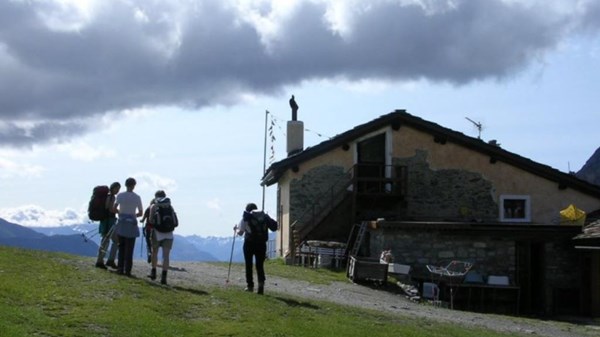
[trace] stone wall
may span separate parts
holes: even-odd
[[[481,221],[498,219],[498,205],[493,199],[493,184],[478,173],[455,169],[433,170],[429,167],[426,151],[417,150],[415,156],[407,158],[394,158],[393,164],[407,166],[408,172],[408,182],[404,216],[409,218],[420,219],[455,220],[466,221]]]
[[[428,231],[386,229],[370,230],[370,239],[369,243],[371,256],[378,256],[383,249],[391,249],[396,263],[411,265],[413,272],[417,275],[429,275],[425,265],[445,266],[452,260],[468,261],[475,264],[473,269],[484,275],[508,275],[514,284],[516,275],[515,264],[515,242],[509,239],[497,238],[486,235],[479,236],[475,239],[471,236],[456,234],[450,231],[442,231],[426,230]]]
[[[578,285],[579,260],[578,253],[571,242],[557,243],[550,242],[545,244],[545,257],[546,273],[545,278],[549,286],[558,287],[578,287]]]
[[[545,313],[560,313],[569,307],[573,307],[578,310],[581,293],[580,292],[580,269],[578,253],[570,242],[558,243],[550,242],[545,244],[544,249],[545,259],[545,273],[544,277],[545,281]]]
[[[503,238],[481,232],[473,235],[445,230],[426,228],[420,230],[413,227],[406,229],[385,227],[369,230],[369,241],[365,244],[370,249],[365,253],[371,257],[378,257],[381,251],[391,249],[395,263],[411,265],[411,274],[417,277],[425,278],[433,276],[426,270],[426,265],[444,266],[453,260],[466,261],[474,263],[473,269],[485,276],[494,275],[508,275],[512,285],[520,284],[517,278],[516,240],[517,236],[507,233]],[[530,287],[543,287],[543,298],[541,303],[545,314],[561,313],[561,310],[572,313],[579,311],[581,269],[578,253],[570,241],[563,238],[554,239],[546,237],[543,246],[543,258],[539,261],[541,269],[527,271],[533,273],[543,269],[543,275],[540,279],[541,284],[531,284]],[[521,285],[524,292],[531,290],[528,285]],[[524,298],[529,298],[532,294],[521,293]]]
[[[334,184],[339,188],[343,185],[342,182],[351,178],[347,175],[347,171],[344,167],[325,165],[314,168],[306,172],[301,179],[294,179],[290,184],[290,207],[289,212],[291,222],[297,220],[312,209],[316,202],[326,203],[328,197],[331,193],[331,189]]]

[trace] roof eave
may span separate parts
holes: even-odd
[[[559,189],[563,189],[568,187],[593,196],[600,198],[600,187],[580,179],[573,175],[565,173],[548,166],[505,150],[498,146],[489,144],[479,139],[467,136],[461,133],[444,127],[437,124],[409,114],[404,110],[397,110],[372,121],[358,126],[330,139],[284,159],[270,166],[262,180],[262,184],[269,186],[276,183],[286,170],[312,158],[327,152],[336,147],[353,141],[357,138],[381,128],[386,125],[395,124],[399,127],[405,124],[430,134],[439,141],[443,142],[448,141],[464,146],[481,153],[490,156],[490,161],[500,161],[520,168],[531,173],[557,183]]]

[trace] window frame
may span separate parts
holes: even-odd
[[[527,223],[531,222],[531,197],[528,195],[515,195],[508,194],[504,195],[500,195],[499,210],[500,222],[510,222]],[[523,217],[507,217],[505,210],[505,203],[507,200],[524,201],[524,206]]]

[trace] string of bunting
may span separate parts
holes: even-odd
[[[275,122],[273,117],[271,114],[271,119],[269,128],[268,129],[269,136],[270,140],[270,151],[271,149],[269,160],[269,164],[273,163],[275,159],[275,153],[274,144],[276,140],[275,133],[274,135],[274,130]]]
[[[283,137],[287,136],[285,130],[282,125],[286,121],[283,119],[278,117],[271,113],[269,113],[270,119],[268,130],[268,134],[270,141],[270,149],[269,164],[272,164],[275,160],[275,143],[276,139],[275,132],[275,128],[279,129]],[[330,139],[332,138],[321,133],[305,128],[304,131],[312,133],[316,135],[320,138],[326,138]]]

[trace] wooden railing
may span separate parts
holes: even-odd
[[[385,196],[390,196],[403,197],[406,195],[407,181],[407,166],[382,165],[364,164],[358,164],[353,167],[353,179],[355,183],[355,187],[358,195]]]
[[[314,202],[296,219],[292,222],[291,229],[292,240],[290,253],[295,257],[295,253],[308,234],[318,226],[330,213],[336,207],[350,194],[354,194],[353,199],[357,196],[365,196],[370,197],[387,196],[397,198],[402,198],[406,195],[407,179],[407,170],[405,166],[356,164],[345,173],[341,178],[336,181],[323,193],[314,198]],[[354,218],[356,211],[353,206],[351,218],[351,223],[354,223]]]
[[[353,179],[352,173],[354,168],[351,168],[339,179],[332,184],[325,192],[314,198],[313,203],[303,212],[301,216],[292,223],[291,228],[292,239],[291,252],[293,256],[307,235],[338,205],[343,201],[347,194],[352,191]]]

